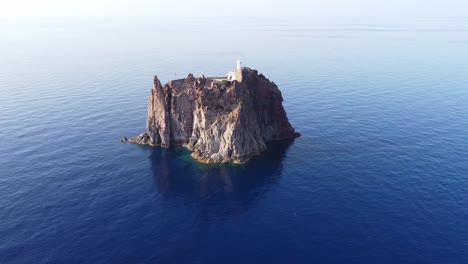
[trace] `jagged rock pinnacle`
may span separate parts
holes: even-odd
[[[202,162],[209,163],[223,163],[228,162],[243,163],[249,160],[253,155],[257,155],[266,150],[266,143],[272,141],[295,138],[298,134],[290,124],[282,104],[283,99],[280,91],[277,86],[255,70],[245,67],[239,70],[240,78],[231,81],[221,78],[208,78],[203,75],[197,78],[190,74],[184,79],[174,80],[163,86],[157,77],[154,78],[154,86],[150,93],[148,107],[147,130],[139,136],[128,141],[136,143],[167,147],[182,145],[192,151],[192,157]]]

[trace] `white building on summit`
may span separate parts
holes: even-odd
[[[238,58],[237,63],[236,71],[237,70],[241,70],[242,68],[242,63]]]
[[[228,72],[227,79],[227,80],[231,81],[238,80],[237,76],[240,76],[238,75],[239,73],[241,77],[242,66],[242,62],[239,60],[237,60],[237,65],[235,70],[233,71]]]

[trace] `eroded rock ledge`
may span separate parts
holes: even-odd
[[[192,151],[192,157],[199,161],[206,163],[245,163],[253,156],[265,151],[267,142],[294,138],[299,136],[289,122],[285,111],[282,105],[283,98],[276,84],[270,81],[255,70],[248,68],[242,68],[230,73],[230,77],[210,78],[201,77],[196,78],[190,73],[185,79],[173,80],[163,86],[156,76],[154,80],[154,87],[150,92],[148,107],[147,130],[136,138],[128,139],[129,142],[166,147],[181,145]],[[128,141],[124,136],[121,141]]]

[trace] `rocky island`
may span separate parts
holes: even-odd
[[[192,151],[192,157],[201,162],[208,163],[245,163],[253,156],[259,154],[267,149],[268,142],[295,138],[299,136],[291,125],[282,104],[283,98],[277,85],[255,70],[245,67],[238,61],[236,70],[229,72],[227,77],[207,77],[203,76],[196,78],[190,73],[185,79],[173,80],[163,86],[157,77],[154,78],[154,84],[149,97],[146,131],[133,139],[122,138],[122,141],[166,147],[181,145]]]

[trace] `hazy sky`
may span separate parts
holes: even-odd
[[[455,17],[468,16],[468,0],[234,0],[230,1],[220,0],[96,0],[0,0],[0,17],[23,16],[258,16],[315,16],[319,17],[348,16],[357,16],[390,17],[394,16],[403,17]]]

